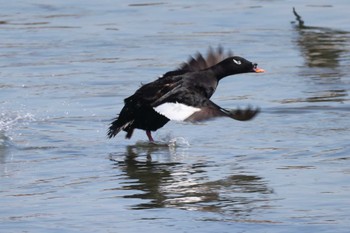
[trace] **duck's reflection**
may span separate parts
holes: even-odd
[[[171,179],[170,171],[172,167],[177,166],[177,162],[168,162],[164,163],[152,162],[152,154],[161,151],[165,151],[169,148],[155,146],[150,144],[150,146],[127,146],[125,156],[123,154],[124,160],[115,162],[116,168],[121,169],[127,178],[123,186],[123,190],[131,190],[133,194],[124,195],[123,198],[137,198],[150,201],[148,202],[139,204],[133,207],[137,209],[152,208],[160,207],[164,206],[164,201],[166,198],[162,192],[160,192],[162,183],[167,180]]]
[[[348,94],[344,84],[342,78],[347,75],[345,67],[350,60],[349,51],[350,33],[345,31],[322,27],[306,26],[305,23],[295,9],[293,7],[293,12],[296,18],[295,29],[297,36],[294,41],[301,52],[301,54],[305,61],[305,65],[300,68],[300,75],[307,78],[313,82],[308,82],[308,88],[309,86],[313,89],[306,90],[306,94],[311,96],[306,98],[292,99],[285,100],[285,102],[342,102],[348,99]]]
[[[220,168],[212,162],[200,160],[194,163],[189,163],[185,161],[179,161],[176,149],[171,149],[164,147],[148,147],[128,146],[126,152],[125,159],[121,161],[115,161],[115,168],[122,171],[123,180],[121,190],[127,190],[133,194],[123,195],[123,198],[138,198],[142,203],[132,206],[132,208],[139,209],[168,207],[224,213],[228,212],[237,215],[246,215],[253,210],[261,208],[268,208],[268,204],[270,200],[272,191],[261,177],[243,174],[242,168],[237,168],[234,173],[217,180],[210,180],[213,167],[220,171]],[[159,157],[165,157],[165,160],[151,161],[150,157],[154,157],[157,153]],[[177,157],[174,162],[172,157]]]

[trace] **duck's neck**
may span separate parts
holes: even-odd
[[[212,67],[211,68],[217,79],[217,81],[219,81],[223,78],[227,76],[231,75],[234,73],[227,71],[229,70],[225,69],[224,68],[220,63]]]

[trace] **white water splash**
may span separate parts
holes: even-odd
[[[170,139],[168,143],[168,146],[171,147],[189,147],[190,145],[190,144],[185,138],[181,137],[177,137]]]
[[[0,131],[7,132],[11,130],[19,125],[22,125],[30,122],[35,121],[34,115],[30,113],[26,113],[17,112],[13,113],[0,113]]]
[[[165,134],[160,134],[156,135],[156,143],[158,140],[158,143],[168,146],[169,148],[184,147],[189,147],[190,145],[189,141],[183,137],[177,137],[173,136],[171,132],[169,132]]]

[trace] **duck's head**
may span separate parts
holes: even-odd
[[[220,79],[227,76],[236,74],[253,72],[256,73],[262,73],[266,71],[262,70],[264,69],[258,68],[257,63],[254,63],[249,61],[244,58],[237,56],[233,56],[228,58],[227,58],[222,61],[213,67],[214,71],[219,79]]]

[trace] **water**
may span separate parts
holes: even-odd
[[[349,184],[350,77],[348,71],[350,64],[349,48],[350,30],[348,14],[350,6],[347,0],[331,1],[217,1],[137,2],[105,1],[15,1],[3,3],[0,15],[0,211],[1,232],[292,232],[347,232],[350,223]],[[207,48],[219,44],[256,63],[266,70],[266,74],[249,74],[224,79],[212,99],[221,106],[228,108],[250,105],[261,107],[262,113],[251,122],[238,122],[227,119],[219,119],[195,125],[171,122],[155,134],[157,145],[147,143],[145,133],[137,130],[131,140],[125,140],[122,133],[112,140],[106,140],[106,130],[110,121],[121,108],[123,99],[133,93],[139,86],[174,68],[196,51],[205,52]],[[292,11],[293,5],[306,23],[299,28]]]

